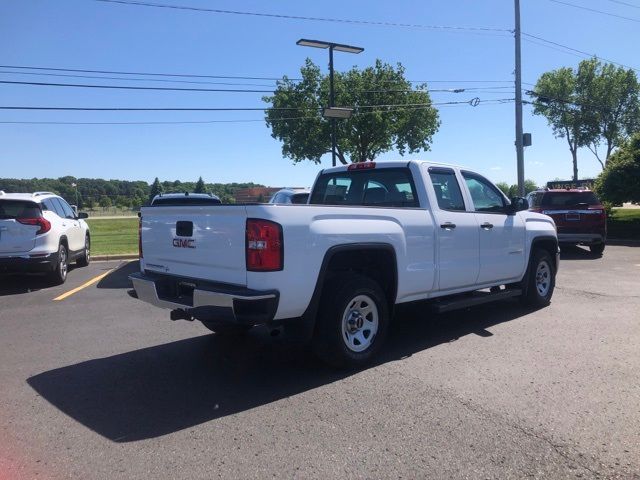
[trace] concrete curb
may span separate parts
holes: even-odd
[[[91,261],[100,261],[121,260],[135,260],[139,258],[139,254],[115,254],[113,255],[95,255],[91,257]]]

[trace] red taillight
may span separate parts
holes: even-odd
[[[42,217],[38,217],[34,218],[17,218],[16,220],[20,223],[26,225],[31,225],[41,227],[36,231],[36,235],[43,234],[47,232],[51,229],[51,223],[46,219]]]
[[[259,219],[248,219],[246,225],[246,267],[248,271],[278,271],[283,269],[283,237],[281,225],[271,221]]]
[[[138,234],[139,258],[143,258],[142,239],[142,218],[140,215],[139,219]]]
[[[359,162],[357,163],[353,163],[348,166],[349,171],[353,170],[372,169],[376,167],[376,163],[374,162]]]

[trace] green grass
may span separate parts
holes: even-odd
[[[608,221],[608,238],[629,239],[633,239],[640,240],[640,209],[626,209],[614,208],[611,216]]]
[[[107,219],[91,218],[87,220],[90,228],[92,242],[91,249],[92,255],[108,255],[138,253],[138,218]]]

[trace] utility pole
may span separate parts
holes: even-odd
[[[329,45],[329,60],[330,82],[330,89],[329,108],[335,107],[334,77],[334,70],[333,57],[334,45]],[[331,117],[331,128],[332,156],[332,166],[335,167],[336,165],[336,148],[337,150],[336,119]]]
[[[515,122],[516,138],[515,142],[517,157],[517,170],[518,192],[519,196],[524,197],[525,193],[524,182],[524,162],[523,129],[522,95],[521,60],[521,38],[520,15],[520,0],[514,0],[515,12],[515,27],[514,31],[515,37]]]

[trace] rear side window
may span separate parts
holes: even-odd
[[[58,208],[56,211],[61,210],[61,214],[59,211],[59,215],[62,218],[74,219],[75,217],[74,213],[66,202],[58,198],[53,198],[51,199]]]
[[[439,208],[443,210],[461,211],[465,211],[465,207],[460,187],[454,171],[450,169],[432,167],[429,170],[429,174],[437,199]]]
[[[595,205],[599,205],[600,202],[595,194],[590,191],[583,192],[546,192],[542,200],[541,207],[555,207],[566,208],[575,206],[580,204]]]
[[[41,211],[39,206],[34,202],[15,200],[0,200],[0,219],[13,219],[36,218],[41,216]]]
[[[309,203],[313,204],[336,205],[352,205],[390,207],[420,207],[409,168],[388,168],[372,169],[353,170],[321,175],[316,183]]]
[[[45,210],[51,211],[52,212],[56,214],[61,218],[65,218],[64,210],[63,210],[61,204],[60,206],[59,202],[54,202],[54,198],[49,198],[44,200],[43,199],[42,205],[43,204]]]

